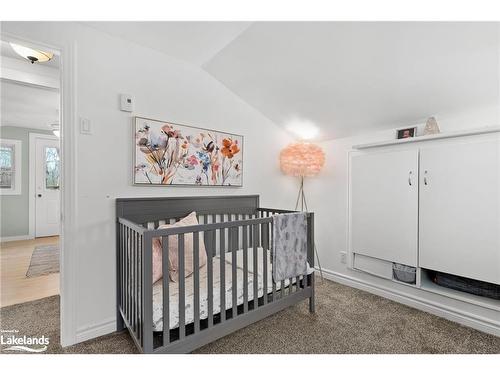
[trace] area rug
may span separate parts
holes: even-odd
[[[34,251],[31,258],[30,265],[26,273],[26,277],[30,278],[59,272],[60,262],[59,263],[60,255],[60,250],[58,245],[46,245],[42,246],[37,246]]]

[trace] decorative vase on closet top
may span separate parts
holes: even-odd
[[[424,130],[424,135],[439,134],[440,132],[440,130],[436,120],[435,117],[429,117],[427,120]]]

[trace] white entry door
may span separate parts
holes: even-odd
[[[36,237],[59,235],[60,227],[60,172],[59,141],[57,138],[53,139],[45,138],[36,138],[36,143],[35,148],[36,152],[35,159],[36,166],[35,173],[35,233]]]

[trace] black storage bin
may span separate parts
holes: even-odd
[[[452,289],[476,295],[490,298],[500,300],[500,285],[490,283],[472,279],[435,271],[432,276],[431,274],[432,281],[438,285]]]

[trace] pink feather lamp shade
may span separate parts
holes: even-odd
[[[316,175],[319,173],[325,162],[325,156],[323,150],[318,146],[314,144],[306,142],[300,142],[289,145],[280,152],[280,165],[282,172],[288,175],[302,177],[307,177]]]

